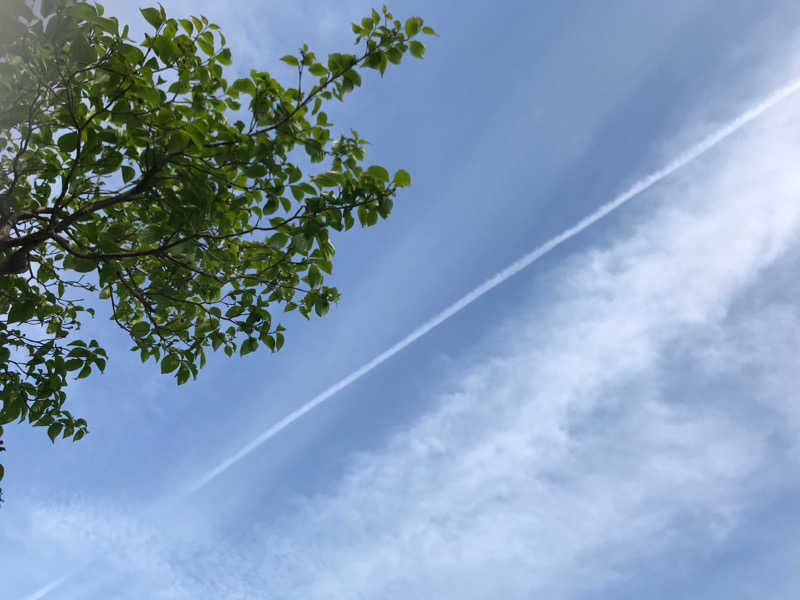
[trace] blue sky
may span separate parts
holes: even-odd
[[[472,304],[309,413],[191,495],[187,488],[284,416],[388,348],[500,270],[659,169],[799,75],[800,8],[794,2],[694,2],[399,3],[389,6],[398,17],[419,14],[439,32],[423,61],[408,60],[382,78],[367,75],[363,88],[329,113],[332,121],[369,139],[368,161],[410,170],[414,186],[400,196],[390,219],[379,226],[338,236],[334,278],[343,299],[323,320],[288,320],[287,346],[278,354],[213,360],[197,382],[180,388],[126,351],[129,344],[101,316],[87,328],[113,351],[107,374],[71,385],[72,411],[88,418],[91,434],[79,443],[50,444],[40,430],[6,428],[6,502],[0,512],[0,568],[6,598],[533,598],[794,598],[800,586],[800,514],[798,375],[800,230],[800,94],[789,98]],[[362,2],[215,2],[165,1],[171,16],[202,13],[222,26],[234,50],[234,66],[291,77],[278,58],[305,41],[320,54],[350,46],[350,25],[372,7]],[[143,23],[133,7],[116,0],[107,9],[129,23]]]

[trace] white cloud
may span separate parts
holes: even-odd
[[[40,510],[31,521],[29,538],[100,558],[91,578],[97,595],[107,580],[97,575],[131,573],[126,593],[158,598],[211,597],[363,598],[434,597],[569,597],[634,578],[639,561],[668,556],[677,549],[701,555],[723,546],[748,512],[788,482],[776,471],[798,459],[791,441],[800,427],[800,412],[791,399],[798,379],[794,362],[800,342],[800,312],[791,302],[800,287],[786,273],[793,260],[800,223],[800,180],[796,176],[800,122],[796,100],[703,160],[700,166],[647,194],[656,211],[642,223],[628,223],[628,235],[608,248],[584,252],[548,277],[559,282],[548,301],[552,308],[533,305],[501,326],[491,354],[474,359],[436,409],[377,452],[357,457],[343,481],[327,494],[300,500],[293,514],[253,529],[247,542],[223,543],[178,517],[174,527],[149,526],[118,513],[75,507]]]
[[[796,485],[800,416],[795,391],[800,388],[796,359],[800,345],[800,314],[794,265],[800,221],[800,104],[795,100],[640,200],[657,209],[643,222],[628,221],[626,237],[607,248],[586,251],[547,276],[558,283],[543,309],[541,288],[532,289],[529,307],[499,326],[489,351],[455,373],[450,392],[439,397],[439,407],[377,452],[356,458],[339,486],[318,497],[300,499],[295,513],[254,528],[247,541],[225,541],[188,515],[171,515],[172,524],[84,503],[35,506],[5,530],[2,538],[49,565],[92,563],[57,591],[62,597],[247,598],[264,596],[293,598],[510,597],[570,597],[636,576],[637,562],[683,549],[690,557],[725,545],[729,535],[782,485]],[[296,34],[302,15],[291,7],[279,16]],[[325,17],[314,36],[329,44],[334,36]],[[266,47],[276,50],[284,43],[273,39]],[[252,22],[242,35],[255,35]],[[246,36],[234,43],[248,48]]]
[[[644,554],[666,552],[689,536],[703,548],[714,547],[737,524],[740,511],[770,491],[757,488],[757,473],[789,457],[770,445],[772,436],[792,425],[772,412],[791,410],[786,382],[797,378],[782,349],[797,348],[800,331],[796,314],[775,309],[774,298],[762,298],[740,314],[730,314],[732,303],[761,281],[763,270],[793,246],[800,226],[800,181],[796,176],[798,119],[785,111],[772,117],[691,174],[652,194],[664,203],[653,217],[612,248],[580,256],[564,271],[555,308],[544,319],[510,324],[506,350],[465,372],[460,389],[442,399],[441,407],[379,452],[361,457],[335,492],[309,501],[264,546],[282,548],[283,555],[268,553],[265,566],[277,576],[293,566],[287,597],[491,597],[568,596],[630,574],[625,568]],[[705,346],[690,348],[689,355],[717,356],[714,366],[729,390],[725,395],[706,397],[702,377],[693,383],[679,380],[690,372],[683,355],[670,354],[690,339]],[[771,374],[760,382],[740,376],[742,365]],[[779,326],[783,343],[763,353],[765,339]],[[760,403],[755,419],[744,419]]]

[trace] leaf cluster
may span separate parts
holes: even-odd
[[[277,352],[284,343],[284,329],[274,316],[275,310],[323,316],[340,295],[325,283],[335,253],[330,233],[374,225],[389,216],[398,189],[410,185],[409,173],[364,164],[366,142],[354,131],[335,137],[324,107],[362,85],[361,68],[383,71],[407,54],[421,58],[426,50],[416,36],[435,33],[416,16],[401,23],[384,6],[353,26],[358,53],[333,53],[322,61],[306,45],[281,60],[296,69],[296,82],[287,88],[267,72],[252,70],[248,77],[226,78],[232,58],[223,33],[204,17],[169,18],[161,6],[141,10],[151,29],[139,43],[97,4],[67,0],[43,0],[35,11],[24,4],[21,32],[0,50],[0,387],[0,424],[20,419],[47,428],[48,436],[81,439],[87,424],[63,409],[68,374],[81,378],[105,369],[107,354],[97,341],[77,338],[82,318],[95,313],[83,295],[94,294],[110,303],[112,320],[129,335],[142,361],[156,361],[162,373],[173,373],[179,385],[198,375],[210,349],[245,355],[262,346]]]

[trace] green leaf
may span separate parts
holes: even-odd
[[[289,236],[283,232],[279,232],[271,236],[269,240],[269,246],[277,250],[283,248],[289,240]]]
[[[214,50],[213,37],[209,32],[205,32],[196,38],[196,42],[198,46],[205,54],[210,55],[214,55]]]
[[[162,35],[167,38],[173,38],[177,31],[177,22],[172,19],[166,21],[166,25],[163,31],[162,30]]]
[[[321,187],[334,187],[340,184],[342,178],[342,174],[337,172],[331,171],[321,173],[314,176],[313,179],[314,183]]]
[[[280,60],[289,65],[294,66],[299,66],[299,62],[297,58],[291,55],[284,55]]]
[[[387,219],[393,207],[393,200],[389,196],[381,197],[379,201],[378,212],[382,218]]]
[[[217,61],[226,66],[230,66],[232,64],[231,53],[230,48],[224,48],[216,57]]]
[[[255,164],[247,167],[244,171],[247,176],[251,178],[256,179],[263,177],[267,174],[268,170],[263,164]]]
[[[161,364],[161,373],[165,374],[169,373],[173,371],[178,367],[180,363],[180,359],[178,355],[173,353],[170,353],[162,359]]]
[[[237,304],[230,307],[225,313],[225,318],[234,318],[239,316],[245,311],[245,307]]]
[[[250,337],[242,342],[240,349],[240,355],[243,356],[252,352],[256,350],[258,346],[258,339]]]
[[[372,165],[367,169],[365,173],[381,182],[389,182],[389,174],[387,170],[383,167],[379,165]]]
[[[184,151],[188,146],[191,139],[188,134],[182,131],[177,131],[169,137],[167,148],[167,152],[170,154],[178,154]]]
[[[94,6],[87,3],[80,3],[69,7],[67,13],[81,21],[94,20],[97,16],[97,12]]]
[[[418,41],[410,41],[409,44],[409,50],[411,55],[416,58],[420,59],[424,57],[426,50],[424,44]]]
[[[400,48],[396,47],[390,47],[385,53],[386,56],[389,62],[391,62],[394,64],[400,64],[403,56],[403,52]]]
[[[92,21],[98,29],[100,29],[117,37],[119,31],[118,27],[118,23],[115,18],[111,18],[95,17]]]
[[[191,372],[189,368],[186,364],[180,366],[176,375],[177,379],[177,384],[182,385],[187,382],[190,376]]]
[[[319,76],[323,76],[328,73],[328,69],[323,65],[319,63],[314,63],[309,67],[309,71],[312,75]]]
[[[303,233],[298,233],[292,237],[292,244],[297,252],[303,254],[307,253],[310,248],[311,243],[308,237]]]
[[[94,62],[97,58],[96,52],[84,38],[77,38],[71,45],[70,52],[79,65],[84,66]]]
[[[326,299],[318,298],[314,306],[315,311],[317,315],[321,317],[325,315],[329,310],[330,305]]]
[[[394,176],[393,181],[394,185],[398,187],[407,187],[411,185],[410,173],[402,169],[396,172]]]
[[[248,94],[254,97],[256,94],[256,88],[252,80],[245,78],[238,78],[232,85],[230,89],[236,93],[243,92]]]
[[[63,264],[64,268],[70,269],[80,273],[87,273],[92,271],[96,268],[97,264],[95,261],[87,259],[79,258],[69,255],[64,259]]]
[[[428,26],[424,26],[422,29],[425,34],[430,35],[439,36],[438,35],[434,30],[433,28]]]
[[[404,26],[404,30],[408,38],[412,37],[417,34],[419,30],[423,20],[418,17],[412,17],[407,19]]]
[[[136,173],[134,168],[126,165],[121,167],[123,182],[126,183],[130,182],[134,178]]]
[[[323,282],[323,277],[318,267],[312,264],[308,271],[307,278],[308,282],[311,287],[317,287]]]
[[[275,352],[275,340],[272,336],[268,335],[266,335],[262,337],[263,341],[271,351]]]
[[[62,152],[69,153],[75,150],[77,146],[78,138],[77,132],[72,131],[63,135],[59,138],[57,143],[59,148]]]
[[[305,194],[304,187],[297,185],[290,186],[291,192],[296,201],[301,202]]]
[[[145,8],[140,10],[140,12],[144,17],[150,25],[157,29],[160,27],[163,22],[163,18],[160,11],[155,8]]]
[[[150,325],[145,321],[138,321],[131,326],[131,333],[134,337],[141,338],[145,336],[149,333],[150,329]]]
[[[279,206],[279,200],[276,196],[272,196],[267,199],[262,209],[263,214],[267,215],[272,214],[278,210]]]
[[[54,444],[55,440],[61,432],[63,425],[62,423],[54,423],[49,426],[47,430],[47,435]]]
[[[79,369],[83,365],[83,361],[78,358],[73,358],[65,361],[65,369],[69,372]]]
[[[7,317],[7,322],[10,323],[23,322],[27,321],[35,314],[36,308],[36,304],[29,300],[25,300],[16,302],[12,305]]]

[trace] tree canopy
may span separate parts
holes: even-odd
[[[104,371],[108,356],[98,340],[80,338],[81,321],[95,312],[85,298],[90,292],[109,303],[113,322],[128,334],[141,361],[154,361],[181,384],[197,376],[209,349],[244,355],[264,346],[275,352],[284,344],[284,329],[274,315],[276,310],[323,316],[340,295],[325,283],[335,253],[329,232],[373,225],[389,215],[398,189],[411,184],[408,172],[364,164],[366,142],[354,131],[334,137],[325,107],[361,85],[360,68],[384,70],[408,54],[421,59],[426,50],[418,35],[435,33],[417,16],[401,22],[384,7],[352,25],[358,53],[331,53],[322,61],[306,45],[281,59],[296,72],[288,88],[267,72],[252,70],[248,76],[225,79],[233,58],[222,31],[204,17],[169,18],[162,6],[140,10],[150,29],[138,44],[99,4],[68,0],[44,0],[33,8],[20,0],[3,4],[0,49],[0,425],[16,420],[44,427],[52,441],[59,436],[78,440],[86,434],[88,424],[65,409],[67,380]]]

